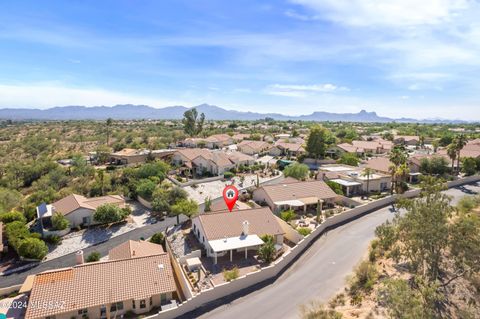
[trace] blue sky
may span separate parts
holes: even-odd
[[[0,107],[35,107],[42,108],[65,105],[85,105],[146,104],[156,107],[175,105],[191,106],[207,103],[231,109],[290,114],[306,114],[316,111],[357,112],[363,109],[394,117],[441,118],[480,120],[480,19],[480,5],[477,1],[457,0],[375,0],[195,1],[117,1],[5,1],[0,3]]]

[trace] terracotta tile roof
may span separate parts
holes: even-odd
[[[209,142],[228,142],[234,139],[227,134],[216,134],[211,136],[205,139]]]
[[[79,208],[94,209],[101,205],[109,203],[119,205],[123,207],[126,201],[121,196],[117,195],[108,195],[99,197],[87,198],[81,195],[72,194],[53,203],[52,205],[55,209],[55,211],[66,215],[74,211]]]
[[[397,135],[393,138],[396,140],[404,140],[405,142],[414,141],[419,142],[421,137],[417,136],[401,135]]]
[[[381,148],[382,146],[379,142],[375,141],[354,141],[356,140],[352,141],[352,145],[358,148],[361,148],[367,150],[376,150],[377,148]]]
[[[285,201],[313,197],[323,200],[336,198],[338,196],[325,182],[317,180],[312,181],[299,182],[287,183],[281,183],[273,185],[265,185],[259,188],[264,190],[268,197],[274,202]]]
[[[211,152],[207,149],[199,148],[194,148],[190,149],[180,149],[175,152],[180,154],[186,158],[191,161],[192,160],[197,157],[201,155],[204,155],[209,153]]]
[[[303,144],[298,143],[294,143],[278,142],[278,140],[275,144],[277,147],[291,151],[298,152],[304,152],[305,150],[302,145]]]
[[[251,156],[244,154],[240,152],[232,152],[228,154],[227,153],[228,158],[234,163],[237,163],[243,161],[256,161],[254,160],[256,159]]]
[[[222,167],[226,166],[230,166],[233,164],[232,163],[226,153],[219,151],[214,152],[208,151],[207,153],[201,154],[194,158],[193,160],[194,162],[197,157],[202,157],[207,160],[209,160],[216,164],[218,166]]]
[[[246,147],[250,148],[256,152],[261,152],[265,150],[267,150],[271,148],[271,144],[268,143],[263,141],[245,140],[243,140],[243,141],[237,144],[237,146],[240,150],[244,147]]]
[[[157,244],[146,241],[137,241],[129,240],[115,247],[109,251],[109,260],[114,260],[134,258],[156,255],[164,253],[162,246]]]
[[[261,207],[263,208],[239,210],[234,212],[225,211],[201,214],[194,218],[198,218],[203,228],[205,235],[208,240],[212,240],[221,239],[227,237],[241,236],[243,229],[242,224],[246,219],[249,223],[249,233],[261,236],[266,234],[275,235],[284,233],[276,218],[268,207]]]
[[[349,153],[363,152],[363,148],[362,150],[360,150],[356,147],[350,144],[346,143],[340,143],[342,144],[338,144],[337,147]]]
[[[176,287],[169,256],[165,253],[158,255],[129,259],[101,262],[89,263],[72,267],[36,274],[28,303],[40,305],[46,301],[57,302],[58,305],[63,305],[62,309],[55,307],[28,307],[25,318],[40,318],[56,314],[68,312],[115,302],[146,299],[153,295],[176,291]]]
[[[370,159],[366,161],[365,166],[377,171],[390,174],[389,173],[389,169],[392,164],[389,159],[390,158],[384,157],[376,157]]]

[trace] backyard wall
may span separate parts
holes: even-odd
[[[228,283],[221,284],[212,289],[206,290],[192,297],[174,309],[164,311],[148,318],[170,319],[190,312],[203,305],[228,295],[233,294],[257,284],[276,277],[294,261],[302,252],[306,250],[315,239],[322,235],[325,230],[361,216],[367,213],[389,205],[395,202],[397,195],[393,195],[381,199],[355,208],[329,218],[309,234],[299,241],[297,245],[288,251],[269,266],[248,274]],[[474,182],[480,181],[480,176],[477,175],[454,181],[448,183],[448,187],[454,187]],[[420,190],[418,189],[408,191],[400,196],[409,198],[419,196]]]
[[[176,277],[177,278],[184,296],[188,299],[192,298],[193,294],[191,288],[190,289],[190,284],[184,274],[179,263],[177,261],[174,255],[171,250],[168,240],[166,240],[165,243],[166,249],[168,254],[169,254],[173,269],[174,272]]]
[[[149,209],[152,209],[152,206],[150,202],[140,196],[137,195],[137,200],[144,206]]]

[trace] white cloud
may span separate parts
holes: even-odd
[[[430,25],[437,24],[451,20],[453,15],[460,11],[465,10],[468,6],[468,0],[387,0],[383,1],[375,0],[291,0],[292,3],[302,5],[313,10],[328,19],[337,22],[348,25],[357,26],[370,26],[374,25],[387,26],[405,26]]]
[[[266,93],[270,95],[275,95],[293,97],[303,97],[307,96],[312,93],[331,93],[335,91],[348,91],[348,88],[344,87],[339,87],[333,84],[329,83],[324,84],[302,85],[295,85],[275,84],[269,85],[266,89]]]
[[[182,105],[187,105],[190,103],[182,103],[178,101],[159,99],[152,97],[140,96],[127,94],[120,92],[96,88],[75,88],[69,87],[56,83],[35,83],[33,84],[0,84],[0,107],[17,107],[21,108],[23,107],[46,108],[54,106],[79,105],[90,106],[125,104],[144,104],[154,106]]]

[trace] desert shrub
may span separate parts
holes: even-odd
[[[87,257],[86,261],[89,262],[94,262],[99,261],[101,256],[99,252],[95,251],[91,253],[87,256]]]
[[[162,245],[165,243],[165,238],[163,234],[164,233],[159,232],[157,233],[156,233],[151,237],[150,242],[157,244]]]
[[[280,218],[286,222],[288,222],[295,218],[296,216],[295,212],[292,210],[287,210],[280,213]]]
[[[61,241],[62,240],[60,236],[56,235],[47,235],[44,240],[48,243],[54,245],[58,245]]]
[[[239,276],[239,271],[237,267],[232,268],[234,269],[228,270],[223,270],[223,274],[225,281],[229,282],[234,280],[238,278]]]
[[[18,254],[23,257],[28,258],[41,260],[46,256],[48,252],[48,248],[42,240],[35,238],[30,237],[23,240],[21,242],[18,249]]]
[[[68,228],[70,224],[70,223],[65,217],[63,214],[57,212],[55,213],[54,213],[51,219],[52,225],[55,230],[63,230]]]
[[[311,229],[307,227],[299,227],[297,230],[301,235],[306,236],[311,233]]]
[[[236,175],[232,172],[228,172],[228,171],[224,173],[224,178],[226,179],[230,179],[234,177]]]
[[[120,208],[119,206],[112,204],[105,204],[98,207],[97,208],[93,216],[94,220],[98,222],[103,224],[112,223],[118,222],[123,220],[132,212],[127,208]]]

